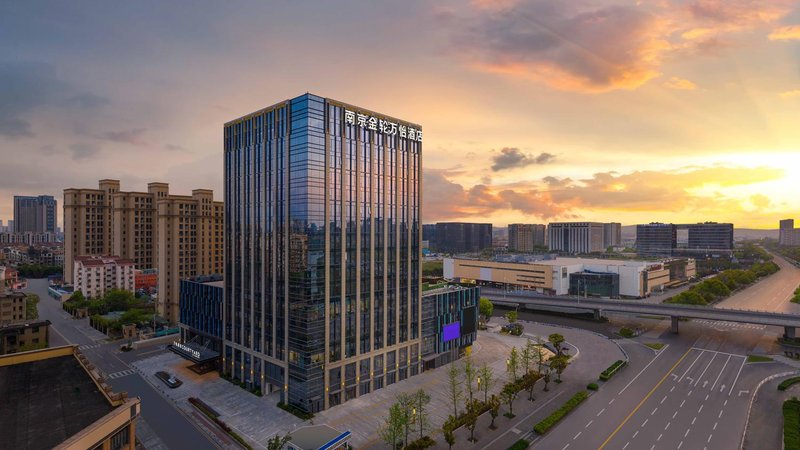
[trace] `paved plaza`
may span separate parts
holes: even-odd
[[[257,448],[264,448],[268,439],[277,433],[283,434],[305,424],[302,420],[278,408],[279,397],[276,393],[260,398],[221,378],[215,373],[198,375],[187,368],[191,363],[172,353],[168,352],[132,364],[155,387],[189,414],[196,413],[195,409],[188,401],[189,396],[199,398],[221,414],[220,418]],[[383,424],[389,408],[395,401],[398,394],[424,389],[432,398],[428,407],[432,429],[439,429],[449,415],[453,413],[453,406],[448,394],[447,365],[391,385],[317,414],[312,422],[316,424],[327,424],[339,430],[352,432],[351,444],[356,448],[379,448],[383,446],[377,431]],[[544,341],[550,333],[559,332],[565,335],[574,355],[569,377],[580,372],[581,361],[595,367],[594,357],[602,356],[603,364],[618,350],[613,343],[593,333],[524,322],[525,334],[521,337],[509,336],[490,331],[481,331],[472,351],[472,359],[475,366],[480,367],[485,363],[493,369],[496,381],[489,394],[497,394],[507,380],[506,361],[512,346],[522,347],[528,339],[541,336]],[[183,386],[171,390],[153,375],[160,369],[174,374],[184,382]],[[520,412],[529,409],[525,395],[521,395],[515,404],[519,404]],[[498,420],[501,429],[492,433],[500,436],[505,431],[502,427],[511,428],[502,416]],[[604,351],[581,352],[581,348],[588,348],[589,343],[600,346]],[[446,446],[440,433],[432,433],[439,444]],[[474,397],[483,399],[483,392],[475,390]],[[464,403],[462,399],[458,410],[463,411]],[[596,373],[592,366],[592,377]],[[482,420],[488,420],[488,414]],[[462,359],[457,364],[464,364]]]

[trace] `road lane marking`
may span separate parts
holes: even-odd
[[[682,408],[684,405],[686,401],[684,398],[679,406],[679,408]]]
[[[694,385],[696,386],[702,378],[703,376],[706,372],[708,368],[713,362],[717,354],[716,352],[712,357],[712,358],[701,374],[697,379],[696,383]]]
[[[675,387],[674,385],[670,390],[669,393],[670,391],[670,393],[674,391]]]
[[[704,401],[707,401],[709,399],[709,395],[708,393],[705,397]]]
[[[746,362],[746,358],[743,358],[742,364],[741,365],[734,380],[733,384],[732,384],[728,395],[730,396],[737,382],[741,372]]]
[[[713,425],[713,430],[715,431],[718,424],[718,422],[715,422],[714,427]]]
[[[655,414],[658,408],[657,406],[651,413],[651,416]]]
[[[593,420],[591,420],[586,424],[585,428],[588,428],[593,422]]]
[[[686,438],[688,435],[690,431],[691,430],[687,428],[687,429],[684,436]]]
[[[666,431],[669,427],[671,423],[672,422],[668,422],[667,425],[666,425],[664,430]]]
[[[723,410],[721,410],[718,416],[718,418],[721,418],[722,414],[723,414]]]
[[[629,420],[664,382],[672,371],[684,360],[691,350],[690,348],[683,354],[669,370],[651,390],[639,403],[607,438],[597,450],[602,450]],[[661,351],[656,357],[656,358],[665,352]]]
[[[635,439],[639,432],[639,430],[636,430],[636,431],[632,437],[632,439]]]
[[[660,440],[663,435],[663,433],[659,434],[659,435],[657,439],[657,441],[661,441]]]
[[[726,367],[731,358],[731,356],[729,355],[723,367],[711,388],[711,391],[713,391],[715,387]]]
[[[667,398],[666,394],[662,399],[660,403],[661,404],[665,403],[664,402]]]
[[[615,399],[613,397],[609,402],[608,404],[611,405],[613,403]]]
[[[672,418],[675,419],[677,415],[678,411],[676,410],[673,415]]]
[[[669,346],[671,344],[666,344],[662,349],[636,376],[618,393],[618,395],[622,394],[648,367],[660,356],[662,355]]]
[[[679,382],[680,382],[693,366],[702,355],[705,351],[706,350],[703,350],[697,349],[700,350],[700,353],[690,366],[686,370],[683,374],[678,381]]]
[[[648,423],[649,419],[644,419],[646,420],[642,423],[641,427],[647,426],[645,425]]]
[[[698,410],[698,415],[702,410],[704,405],[701,404],[701,405]]]
[[[710,443],[711,437],[712,439],[713,434],[710,434],[708,438],[707,443]]]
[[[569,443],[565,445],[562,449],[562,450],[566,450],[570,445]]]
[[[579,432],[574,436],[573,440],[576,440],[582,433],[583,432]]]
[[[680,449],[682,447],[683,441],[681,441],[678,446],[677,449]]]
[[[604,408],[599,412],[597,413],[596,417],[599,417],[605,410],[605,408]]]
[[[722,406],[727,406],[728,401],[727,398],[724,402],[724,405]]]
[[[695,416],[692,421],[691,424],[692,425],[694,425],[696,421],[697,417]]]
[[[630,444],[629,440],[623,447],[622,449],[625,450],[628,446]]]

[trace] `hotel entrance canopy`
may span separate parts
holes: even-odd
[[[172,344],[168,345],[169,350],[195,363],[204,363],[212,361],[220,357],[219,353],[197,344],[193,342],[181,343],[175,340]]]

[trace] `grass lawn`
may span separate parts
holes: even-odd
[[[645,345],[650,348],[655,350],[659,350],[663,348],[666,345],[662,343],[646,343],[643,345]]]
[[[747,363],[764,362],[770,362],[774,360],[770,357],[758,355],[748,355],[746,361]]]

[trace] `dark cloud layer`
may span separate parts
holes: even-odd
[[[11,138],[32,137],[35,133],[30,116],[50,107],[60,108],[83,109],[96,108],[107,104],[108,100],[96,94],[79,91],[74,87],[58,78],[55,67],[50,64],[38,62],[16,62],[0,61],[0,136]]]
[[[556,156],[549,153],[541,153],[537,156],[523,153],[520,149],[507,147],[500,150],[500,153],[492,157],[493,162],[492,169],[494,171],[524,167],[533,164],[545,164],[551,162]]]

